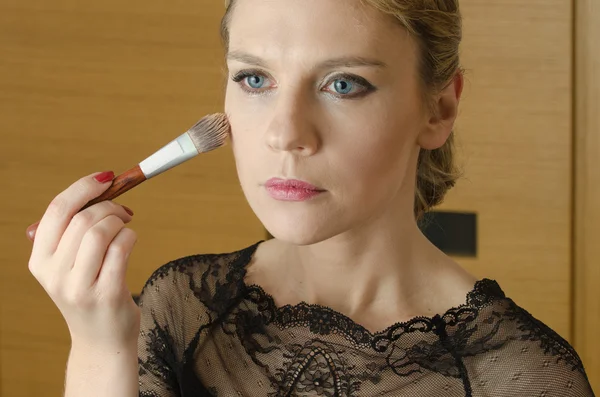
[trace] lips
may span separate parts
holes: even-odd
[[[325,190],[319,188],[307,182],[293,179],[288,179],[272,178],[265,183],[265,187],[268,193],[273,199],[281,201],[307,201],[325,192]]]

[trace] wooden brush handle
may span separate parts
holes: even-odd
[[[109,188],[101,195],[87,203],[80,211],[92,205],[102,201],[114,199],[124,193],[148,179],[146,177],[138,165],[137,166],[116,177]],[[39,225],[39,221],[27,227],[27,235],[30,240],[34,241],[36,232]]]
[[[88,202],[81,210],[83,210],[94,204],[104,201],[113,199],[119,196],[145,181],[146,177],[138,165],[133,168],[117,176],[113,181],[110,187],[103,194]]]

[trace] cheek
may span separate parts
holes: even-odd
[[[416,143],[417,130],[414,120],[410,117],[402,117],[402,115],[394,115],[390,117],[382,117],[374,118],[363,125],[368,126],[362,130],[352,131],[352,138],[347,137],[343,156],[345,164],[343,168],[348,170],[347,174],[360,175],[361,183],[368,185],[375,185],[396,182],[400,183],[409,166],[412,152],[419,149]]]
[[[346,197],[351,200],[346,204],[353,208],[361,208],[361,212],[371,215],[382,211],[401,202],[405,202],[407,193],[411,191],[410,187],[414,184],[412,161],[415,157],[411,155],[413,146],[418,152],[418,147],[411,145],[407,139],[382,139],[381,141],[371,143],[365,147],[355,161],[352,173],[347,173],[346,184],[351,189]],[[388,131],[393,134],[402,136],[403,130]]]
[[[417,139],[421,121],[416,99],[417,95],[408,83],[405,87],[393,86],[384,88],[358,106],[349,107],[343,114],[335,114],[336,124],[344,123],[337,136],[335,145],[345,148],[337,155],[344,156],[344,169],[349,170],[361,176],[361,182],[371,185],[380,183],[382,179],[391,179],[400,182],[410,163],[413,151],[418,150]]]
[[[259,138],[256,134],[260,127],[256,125],[257,117],[236,93],[231,93],[228,87],[225,103],[225,109],[231,128],[231,143],[238,175],[241,185],[246,189],[247,184],[251,182],[249,177],[254,171],[258,164],[260,145]]]
[[[259,121],[264,118],[261,117],[262,109],[256,103],[257,101],[250,100],[234,83],[229,83],[226,91],[225,104],[225,111],[231,126],[231,134],[232,142],[237,146],[247,146],[254,142],[256,144],[257,137],[251,135],[260,129]]]

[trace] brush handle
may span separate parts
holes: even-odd
[[[142,171],[139,165],[117,176],[113,181],[110,187],[103,194],[88,202],[80,211],[100,202],[114,199],[145,181],[147,179],[145,175]]]

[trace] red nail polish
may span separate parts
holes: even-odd
[[[100,183],[105,183],[113,180],[115,175],[114,176],[114,172],[110,171],[106,172],[103,172],[95,176],[94,179],[95,179]]]
[[[29,229],[29,227],[26,231],[28,239],[31,241],[33,241],[35,237],[36,228]]]
[[[129,208],[123,205],[122,206],[127,213],[131,216],[135,215],[134,214],[133,211]]]
[[[26,232],[27,236],[30,241],[33,241],[35,237],[36,232],[40,222],[39,221],[32,224],[27,227]]]

